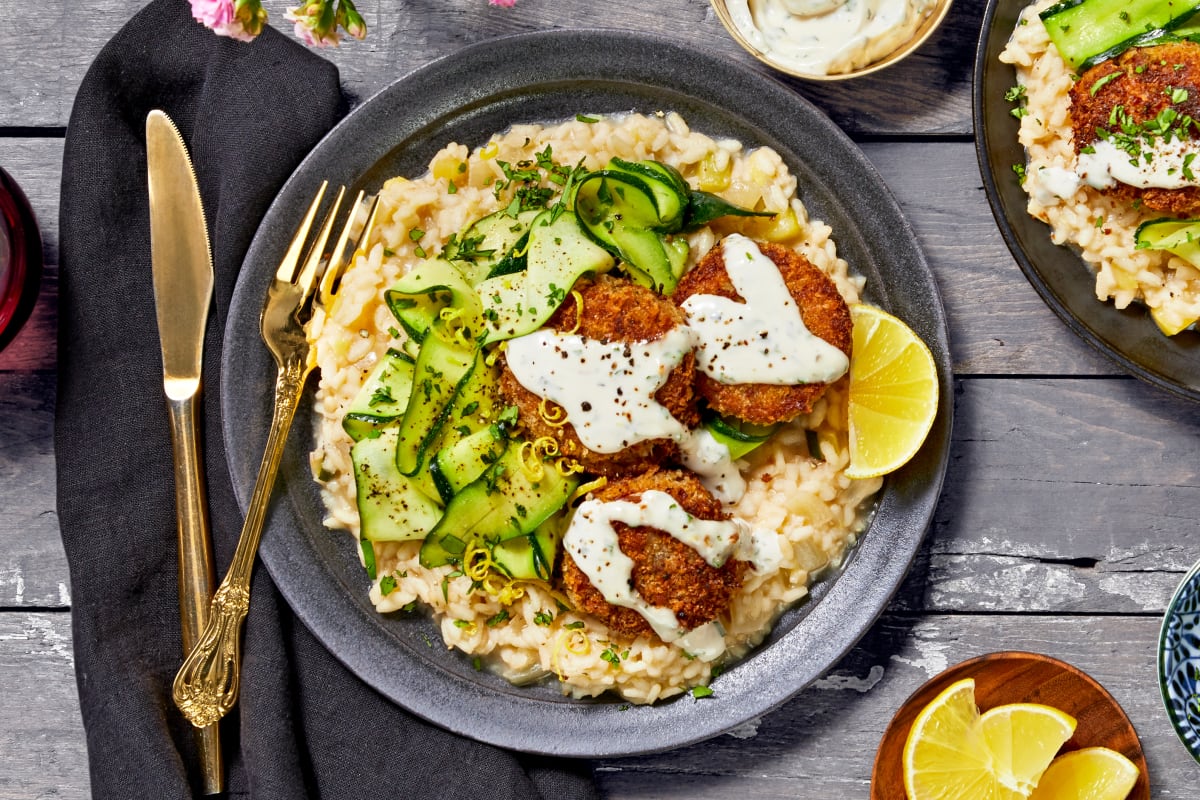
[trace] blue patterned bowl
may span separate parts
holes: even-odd
[[[1200,563],[1197,563],[1181,582],[1167,610],[1160,633],[1158,660],[1159,684],[1168,715],[1179,737],[1193,757],[1200,763]]]

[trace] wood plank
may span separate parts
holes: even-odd
[[[4,753],[5,768],[0,771],[0,800],[20,800],[39,797],[86,800],[90,796],[85,739],[80,716],[71,641],[70,615],[65,613],[7,613],[0,613],[0,685],[5,688],[0,694],[0,752]]]
[[[0,516],[0,607],[66,608],[70,605],[69,575],[58,526],[55,498],[55,474],[52,436],[54,393],[54,376],[50,373],[0,373],[0,509],[5,510]]]
[[[775,712],[729,735],[667,753],[597,762],[596,775],[604,797],[619,800],[691,798],[725,800],[732,790],[749,800],[808,797],[866,798],[875,746],[892,714],[921,683],[947,667],[985,652],[1017,648],[1054,655],[1089,672],[1122,704],[1138,731],[1148,758],[1154,798],[1192,798],[1200,788],[1200,772],[1176,739],[1164,713],[1153,676],[1158,623],[1154,617],[1051,618],[1018,616],[887,616],[878,623],[834,671]],[[0,613],[0,684],[7,688],[0,698],[0,746],[7,755],[5,775],[0,775],[0,800],[48,795],[67,798],[88,797],[86,755],[70,658],[69,617],[65,614],[28,614]]]
[[[1200,535],[1193,521],[1200,516],[1200,497],[1194,455],[1200,424],[1190,404],[1133,379],[1075,380],[979,380],[959,381],[949,476],[927,542],[926,566],[919,562],[908,584],[920,597],[905,594],[908,607],[933,610],[1161,613],[1180,578],[1200,556]]]
[[[472,43],[507,34],[546,29],[603,26],[631,29],[658,34],[725,57],[768,75],[776,76],[818,105],[847,130],[856,134],[939,133],[965,134],[971,132],[970,87],[973,54],[984,0],[958,0],[943,26],[921,50],[902,63],[864,79],[823,83],[794,80],[761,65],[732,41],[706,0],[681,0],[658,4],[623,2],[606,4],[601,15],[589,0],[560,0],[550,3],[522,0],[510,9],[491,7],[483,0],[449,0],[435,4],[364,3],[362,9],[370,33],[364,42],[351,41],[322,54],[339,65],[345,92],[354,102],[370,96],[399,76]],[[39,5],[39,14],[24,25],[0,28],[0,69],[11,78],[0,90],[0,106],[5,109],[2,126],[65,126],[79,82],[102,45],[144,4],[143,0],[91,0],[83,4],[56,0]],[[266,4],[275,26],[290,32],[290,26],[282,17],[283,4]]]
[[[666,754],[600,762],[597,776],[606,797],[623,800],[646,798],[724,800],[733,792],[749,800],[781,800],[799,797],[867,798],[876,744],[894,712],[924,681],[953,664],[984,653],[1011,649],[1046,653],[1080,667],[1106,687],[1126,711],[1139,734],[1146,752],[1154,798],[1191,798],[1200,790],[1200,772],[1174,735],[1164,711],[1154,677],[1158,619],[1134,617],[1049,618],[1020,616],[935,616],[920,618],[890,615],[884,618],[833,672],[775,712],[739,732]]]
[[[986,199],[972,142],[913,143],[909,142],[877,142],[864,144],[862,148],[887,182],[915,232],[937,278],[950,325],[954,374],[1044,374],[1099,375],[1116,373],[1116,366],[1068,330],[1030,285],[1002,239]],[[1087,280],[1081,267],[1080,280]]]

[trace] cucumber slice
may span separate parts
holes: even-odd
[[[484,344],[512,338],[529,333],[541,327],[562,302],[579,277],[589,272],[596,273],[609,271],[615,261],[609,252],[592,241],[585,233],[575,214],[558,211],[546,211],[531,224],[526,269],[522,272],[489,278],[476,287],[483,306]]]
[[[461,385],[465,382],[474,367],[483,360],[480,351],[467,351],[460,347],[446,342],[437,336],[429,336],[423,344],[415,364],[412,388],[400,429],[400,436],[395,455],[398,469],[403,475],[414,476],[424,466],[430,448],[436,441]]]
[[[361,536],[370,541],[402,541],[424,538],[436,525],[442,516],[442,507],[422,491],[413,481],[399,472],[395,465],[395,453],[400,429],[394,426],[381,429],[375,437],[361,439],[350,449],[355,478],[357,501],[361,524]]]
[[[441,311],[450,307],[456,311],[456,323],[464,328],[463,337],[472,338],[480,331],[481,306],[478,294],[457,269],[448,262],[439,260],[427,260],[399,279],[385,294],[385,302],[410,338],[423,343],[430,331],[441,322]]]
[[[410,356],[394,349],[389,349],[369,376],[343,416],[342,425],[347,434],[356,442],[366,437],[378,435],[379,429],[399,419],[405,412],[411,392],[412,379],[415,363]]]
[[[430,568],[460,559],[471,539],[501,542],[530,533],[564,506],[579,482],[578,476],[564,476],[550,463],[542,464],[541,474],[535,481],[522,463],[521,447],[509,446],[499,460],[474,481],[459,492],[447,506],[442,518],[425,539],[420,555],[421,564]]]
[[[430,462],[430,473],[443,501],[449,503],[457,493],[479,477],[491,465],[497,462],[508,445],[508,440],[499,425],[492,424],[441,448]]]
[[[474,250],[488,255],[469,260],[457,260],[453,262],[469,283],[473,286],[492,275],[502,262],[509,261],[505,268],[509,272],[517,270],[513,267],[517,260],[512,257],[514,252],[520,250],[521,243],[527,239],[528,228],[540,210],[529,210],[520,212],[514,217],[502,210],[481,218],[467,228],[460,236],[460,241],[480,239]]]
[[[576,213],[585,231],[598,243],[620,257],[633,279],[661,293],[670,294],[674,289],[686,263],[687,245],[684,239],[669,239],[660,231],[665,227],[655,199],[655,190],[678,201],[675,187],[651,168],[640,165],[648,162],[633,163],[613,161],[639,171],[638,175],[611,169],[591,174],[581,182],[576,195]],[[682,221],[682,209],[677,209],[676,220]],[[657,177],[645,178],[641,172],[649,172]]]
[[[607,170],[626,173],[641,178],[650,190],[657,210],[658,222],[655,229],[665,233],[675,232],[682,226],[684,212],[688,203],[690,189],[678,171],[667,165],[654,161],[629,162],[614,157],[608,164]]]
[[[715,416],[705,421],[705,427],[712,436],[729,450],[731,459],[742,458],[768,440],[778,427],[778,425],[766,426],[758,426],[736,420]]]
[[[1200,8],[1200,0],[1065,0],[1040,12],[1039,16],[1050,38],[1067,64],[1081,72],[1134,46],[1150,33],[1170,31],[1186,23]]]
[[[528,534],[497,543],[492,547],[492,558],[496,565],[511,578],[517,579],[549,581],[552,576],[558,548],[563,533],[565,516],[557,513]]]
[[[1135,242],[1137,249],[1156,249],[1174,251],[1173,249],[1195,244],[1200,241],[1200,220],[1194,219],[1182,220],[1171,218],[1161,218],[1143,223],[1135,231]]]

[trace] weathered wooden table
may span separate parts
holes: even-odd
[[[596,774],[605,796],[616,798],[866,798],[875,748],[883,729],[904,698],[930,676],[966,658],[994,650],[1025,649],[1057,656],[1091,673],[1123,704],[1145,744],[1155,798],[1193,798],[1200,792],[1200,768],[1177,741],[1163,710],[1155,680],[1155,652],[1161,615],[1179,579],[1200,555],[1197,407],[1126,376],[1070,333],[1033,292],[1002,242],[985,200],[974,152],[970,100],[973,54],[983,12],[982,0],[958,0],[941,30],[914,57],[871,78],[828,85],[786,81],[799,93],[815,102],[859,142],[897,196],[936,271],[950,319],[956,405],[952,457],[944,495],[916,566],[885,615],[835,670],[776,712],[733,734],[675,752],[596,763]],[[77,701],[70,634],[71,584],[56,524],[52,439],[55,381],[57,220],[63,135],[76,87],[98,49],[141,5],[140,0],[46,0],[35,6],[0,0],[0,162],[26,189],[42,226],[48,266],[35,314],[0,361],[0,798],[88,797],[86,754]],[[482,0],[392,3],[362,0],[371,35],[327,54],[340,66],[345,92],[355,103],[411,69],[476,40],[525,30],[602,25],[658,32],[765,71],[729,38],[705,0],[594,3],[587,0],[520,0],[514,9],[491,8]],[[278,24],[286,3],[266,2]]]

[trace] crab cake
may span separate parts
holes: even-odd
[[[1101,63],[1085,72],[1071,88],[1071,120],[1076,154],[1084,151],[1101,137],[1100,131],[1125,136],[1123,128],[1151,123],[1157,130],[1159,120],[1171,120],[1167,127],[1180,130],[1183,137],[1195,140],[1199,132],[1195,120],[1200,120],[1200,45],[1187,40],[1143,48],[1131,48],[1114,60]],[[1162,188],[1141,188],[1118,182],[1102,192],[1131,203],[1138,199],[1148,209],[1183,216],[1200,216],[1200,187]],[[1192,153],[1200,150],[1193,141]]]
[[[756,243],[759,250],[775,264],[800,312],[804,325],[811,333],[849,356],[852,342],[852,324],[848,305],[831,279],[804,256],[781,245],[770,243]],[[813,405],[826,391],[828,383],[810,383],[779,385],[755,383],[724,384],[696,369],[697,392],[714,411],[758,425],[768,425],[787,421],[812,410]],[[714,295],[743,303],[726,270],[723,247],[718,244],[691,270],[683,276],[672,298],[680,306],[692,295]]]
[[[624,279],[601,275],[592,280],[581,279],[547,323],[547,328],[606,343],[633,343],[657,340],[676,328],[686,325],[684,314],[668,300],[648,289]],[[517,406],[528,438],[553,437],[563,454],[578,461],[586,470],[608,476],[627,474],[675,458],[679,448],[673,440],[664,438],[636,442],[615,453],[597,453],[584,445],[571,424],[552,424],[566,412],[554,402],[543,399],[520,383],[505,360],[499,388],[506,401]],[[695,360],[690,349],[653,396],[684,427],[692,428],[700,423],[694,390]],[[575,291],[582,300],[582,314],[574,295]]]
[[[665,532],[647,526],[631,527],[620,522],[613,522],[621,551],[634,561],[631,585],[647,604],[671,609],[683,630],[692,630],[717,618],[728,609],[732,595],[741,585],[748,563],[731,557],[719,568],[711,567],[697,551]],[[689,514],[704,520],[728,520],[721,505],[705,488],[697,476],[687,471],[655,469],[637,476],[616,480],[594,493],[594,499],[606,502],[638,499],[643,492],[655,490],[667,493]],[[594,615],[614,631],[633,637],[654,633],[649,623],[634,609],[611,605],[564,549],[561,568],[562,586],[577,610]]]

